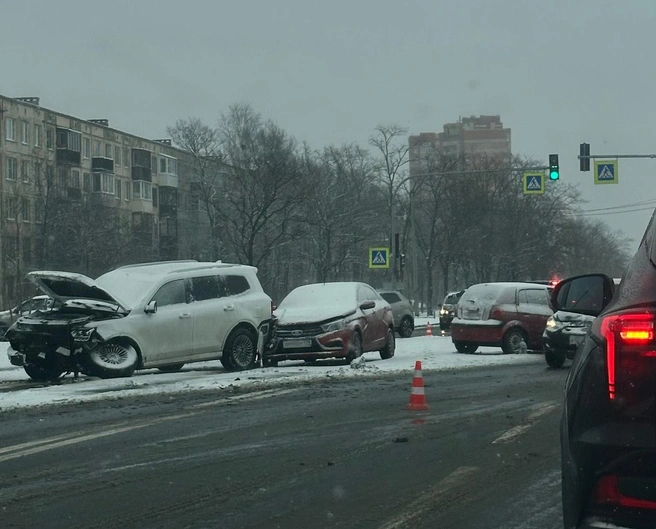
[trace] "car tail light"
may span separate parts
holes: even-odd
[[[619,480],[617,475],[606,475],[598,480],[593,493],[593,499],[596,504],[612,507],[618,507],[651,510],[656,510],[656,501],[645,498],[639,498],[623,494],[620,488]]]
[[[655,313],[643,311],[639,312],[633,311],[602,316],[593,325],[592,333],[600,336],[606,341],[606,363],[608,383],[608,392],[610,400],[616,400],[618,368],[622,367],[631,374],[637,374],[645,366],[644,359],[650,357],[656,357],[656,344],[654,340],[655,327],[654,323]]]
[[[489,319],[498,320],[502,320],[503,318],[503,309],[497,306],[493,306],[489,311]]]

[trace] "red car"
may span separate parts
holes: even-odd
[[[479,346],[500,346],[505,353],[520,353],[522,340],[526,343],[527,349],[542,350],[542,335],[545,330],[547,319],[554,314],[549,305],[550,286],[531,283],[486,283],[472,286],[465,291],[458,303],[457,316],[451,323],[451,338],[459,353],[474,353]]]
[[[283,360],[302,359],[308,361],[326,358],[343,358],[349,362],[366,352],[379,351],[382,359],[393,358],[395,348],[394,321],[390,305],[368,284],[354,282],[335,282],[305,285],[294,289],[280,304],[274,313],[274,330],[270,343],[263,355],[263,366],[272,366]]]

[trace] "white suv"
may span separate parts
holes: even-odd
[[[155,367],[165,371],[178,371],[185,363],[219,359],[228,370],[242,370],[254,367],[261,353],[271,322],[272,303],[261,287],[254,267],[231,264],[189,261],[176,261],[126,266],[107,273],[94,280],[80,274],[43,271],[29,273],[27,277],[56,302],[54,309],[43,313],[38,312],[19,319],[6,334],[11,346],[7,352],[13,365],[23,365],[29,377],[40,380],[51,380],[66,372],[80,372],[103,377],[130,376],[135,370]]]

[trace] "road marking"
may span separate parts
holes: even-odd
[[[294,388],[290,389],[278,389],[264,390],[260,392],[253,392],[209,402],[192,405],[187,408],[191,409],[202,408],[214,406],[220,406],[243,400],[259,400],[272,397],[286,394],[298,391],[299,388]]]
[[[189,412],[155,419],[141,423],[115,427],[105,430],[93,432],[85,431],[72,432],[52,437],[0,448],[0,463],[10,460],[54,449],[72,445],[151,426],[163,422],[192,416],[201,412]],[[291,389],[272,389],[248,393],[215,401],[190,406],[187,408],[203,408],[211,406],[225,405],[243,400],[258,400],[281,395],[297,391],[298,387]]]
[[[530,412],[526,420],[528,423],[512,427],[496,439],[494,440],[492,444],[506,443],[513,440],[523,434],[536,424],[537,420],[544,415],[552,411],[558,407],[558,404],[553,402],[547,402],[534,406],[534,411]]]
[[[424,512],[433,508],[437,498],[452,488],[464,482],[478,470],[478,467],[459,467],[453,472],[438,482],[433,488],[422,494],[415,500],[409,504],[405,512],[380,526],[379,529],[397,529],[406,526],[414,527],[416,519],[423,517]]]

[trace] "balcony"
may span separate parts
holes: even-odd
[[[68,187],[67,190],[67,195],[69,199],[79,201],[82,197],[82,193],[81,189],[73,187]]]
[[[105,172],[114,173],[114,162],[112,159],[103,157],[93,157],[91,161],[92,161],[92,171],[97,172]]]
[[[169,187],[178,188],[178,176],[173,174],[166,174],[160,173],[159,178],[159,183],[160,187]]]
[[[58,148],[56,154],[56,161],[57,165],[66,165],[79,166],[81,162],[81,153],[71,150]]]
[[[132,180],[136,180],[152,182],[152,175],[150,167],[146,167],[136,166],[133,165],[131,169],[131,174]]]
[[[160,217],[171,217],[175,218],[177,215],[177,206],[175,205],[168,205],[161,203],[160,202],[159,209],[159,213]]]
[[[58,165],[75,165],[79,166],[81,161],[81,135],[79,132],[68,129],[58,127],[56,130],[56,160]]]

